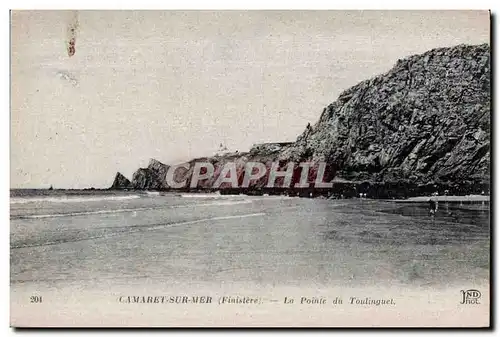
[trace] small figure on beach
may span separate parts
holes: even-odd
[[[434,192],[429,200],[429,214],[434,217],[438,209],[438,202],[437,198],[438,194],[436,191],[435,194]]]
[[[430,215],[434,216],[437,211],[438,207],[438,205],[436,201],[431,199],[429,199],[429,211]]]

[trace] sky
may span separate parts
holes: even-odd
[[[231,150],[247,151],[254,143],[294,141],[308,123],[315,124],[325,106],[336,100],[340,93],[359,82],[390,70],[398,59],[434,48],[466,44],[488,43],[490,24],[488,11],[79,11],[12,11],[11,21],[11,188],[108,188],[118,170],[130,179],[137,168],[146,166],[151,158],[172,164],[215,153],[221,142]],[[68,42],[74,38],[74,54],[68,52]]]

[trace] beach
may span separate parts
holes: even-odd
[[[433,220],[429,217],[426,203],[401,204],[394,201],[362,199],[336,200],[244,195],[127,193],[20,196],[11,197],[11,324],[26,326],[76,325],[153,326],[258,324],[267,319],[274,325],[359,325],[359,321],[349,317],[374,317],[366,322],[368,326],[389,324],[397,326],[427,322],[430,326],[487,325],[489,308],[489,262],[490,246],[489,205],[476,204],[463,206],[453,203],[446,207],[440,201],[440,211]],[[158,306],[121,303],[120,297],[139,296],[212,296],[215,301],[223,296],[260,298],[260,304],[253,307],[249,304],[215,305],[215,311],[204,306],[180,304]],[[396,304],[389,306],[347,305],[352,296],[362,298],[392,298]],[[482,293],[481,304],[473,306],[460,305],[460,290],[477,289]],[[302,297],[322,297],[329,303],[338,296],[345,302],[340,306],[299,303]],[[30,296],[42,296],[43,303],[30,304]],[[295,298],[295,305],[284,305],[284,297]],[[416,308],[418,313],[411,315],[409,310]],[[312,318],[303,313],[317,313]]]

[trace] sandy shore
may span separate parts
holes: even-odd
[[[405,327],[417,326],[434,327],[487,326],[489,321],[489,221],[483,212],[456,211],[451,215],[441,213],[437,226],[429,220],[423,205],[402,205],[374,200],[320,200],[296,198],[242,197],[238,200],[206,200],[198,198],[149,197],[129,199],[56,203],[47,201],[41,208],[21,203],[11,204],[19,218],[11,220],[10,244],[11,288],[11,325],[19,327],[123,327],[146,326],[169,327],[239,326],[332,327]],[[480,292],[479,303],[464,304],[461,291],[472,290]],[[169,298],[212,298],[204,303],[170,303]],[[128,298],[144,298],[152,301],[127,303]],[[223,298],[233,299],[239,303],[222,303]],[[351,304],[351,297],[361,302]]]
[[[464,203],[471,202],[483,202],[481,201],[490,202],[490,196],[476,195],[467,195],[465,196],[434,196],[436,197],[426,196],[414,197],[406,199],[394,200],[400,202],[427,202],[431,198],[440,202],[466,202]]]

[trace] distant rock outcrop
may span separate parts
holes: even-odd
[[[119,172],[118,171],[111,187],[111,189],[127,189],[132,187],[131,184],[130,180],[125,177],[124,175]]]
[[[159,190],[168,188],[168,185],[166,183],[166,174],[169,167],[155,159],[151,159],[147,168],[141,168],[136,171],[133,175],[131,186],[135,189],[148,190]]]
[[[315,126],[308,125],[294,143],[281,143],[259,144],[247,153],[231,153],[192,160],[190,170],[177,169],[176,180],[189,178],[195,161],[210,161],[216,168],[214,179],[203,182],[208,186],[216,179],[221,167],[228,161],[238,162],[238,181],[242,180],[244,164],[248,161],[264,162],[268,168],[272,162],[278,160],[282,163],[293,162],[327,162],[329,169],[326,176],[344,181],[403,186],[445,186],[489,184],[490,174],[490,47],[486,44],[473,46],[467,45],[436,49],[398,61],[393,69],[386,73],[365,81],[343,92],[336,101],[325,108]],[[139,169],[133,176],[132,187],[139,189],[168,189],[165,179],[168,166],[152,159],[148,168]],[[264,178],[253,183],[251,187],[263,187]],[[119,178],[126,185],[126,180]]]

